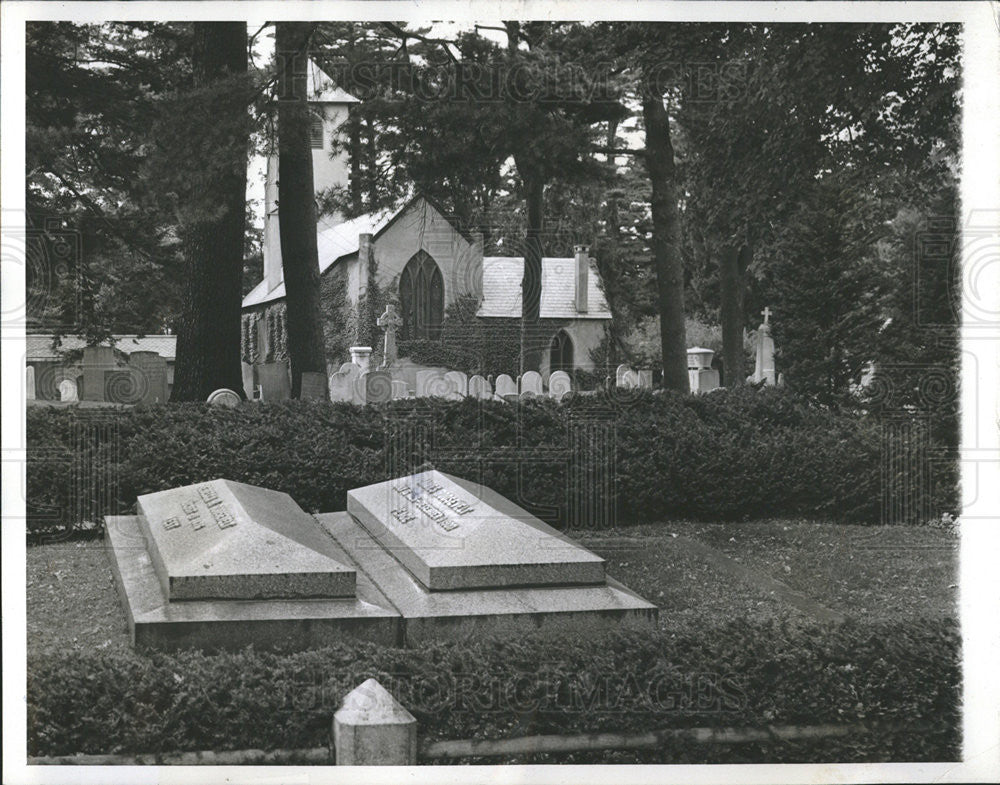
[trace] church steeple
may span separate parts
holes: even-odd
[[[307,99],[314,114],[312,159],[314,184],[317,194],[336,185],[348,187],[350,171],[348,157],[344,150],[332,155],[332,142],[336,130],[347,119],[350,105],[359,101],[339,86],[310,58],[307,65]],[[280,234],[277,199],[278,191],[278,158],[276,152],[268,157],[265,190],[265,210],[263,244],[264,275],[269,291],[283,281],[280,244]],[[333,223],[341,223],[344,216],[333,215]]]

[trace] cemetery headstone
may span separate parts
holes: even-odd
[[[315,524],[286,494],[262,492],[252,487],[222,479],[180,489],[138,496],[138,506],[151,557],[167,600],[333,597],[355,596],[355,570],[343,562]],[[247,558],[257,552],[264,558]]]
[[[252,400],[255,396],[254,371],[254,366],[245,362],[241,362],[241,376],[244,391],[248,399]]]
[[[395,304],[390,300],[386,305],[385,311],[378,318],[376,324],[384,331],[384,341],[383,360],[379,368],[384,369],[390,367],[397,359],[397,352],[395,340],[395,332],[403,326],[403,319],[395,310]]]
[[[365,403],[372,404],[381,403],[385,403],[392,400],[393,394],[392,376],[388,371],[372,371],[362,376],[364,387]]]
[[[83,387],[82,396],[84,400],[99,401],[105,400],[105,372],[117,370],[118,366],[114,350],[110,347],[100,346],[86,346],[83,351],[82,365],[83,373]]]
[[[438,370],[424,370],[416,372],[415,376],[417,397],[430,397],[435,396],[442,397],[446,397],[454,391],[451,384]]]
[[[495,389],[495,394],[500,397],[509,400],[512,395],[515,399],[518,395],[518,391],[517,386],[512,377],[506,374],[501,374],[497,377]]]
[[[653,371],[648,369],[638,371],[638,377],[639,387],[643,389],[652,389],[653,383]]]
[[[167,387],[167,362],[162,356],[155,352],[147,351],[137,351],[131,353],[128,359],[128,366],[143,378],[141,388],[143,392],[140,402],[145,404],[166,402],[168,398]]]
[[[114,370],[105,370],[104,375],[104,392],[101,400],[112,403],[132,405],[141,402],[146,392],[146,378],[134,369],[129,368]]]
[[[405,381],[399,380],[392,380],[392,397],[394,400],[399,399],[403,399],[409,397],[409,390]]]
[[[210,405],[231,408],[240,404],[241,399],[238,393],[228,388],[221,388],[212,392],[205,401]]]
[[[520,390],[521,394],[529,393],[533,395],[541,395],[543,391],[543,381],[541,376],[538,372],[528,370],[520,378]]]
[[[324,400],[328,400],[328,391],[327,387],[328,381],[326,374],[319,372],[303,372],[301,375],[300,399]]]
[[[402,479],[373,485],[348,492],[347,511],[430,591],[526,585],[600,584],[606,580],[604,560],[554,532],[542,522],[496,494],[486,494],[436,470],[427,470]]]
[[[639,378],[637,373],[633,370],[629,369],[623,374],[619,386],[625,389],[636,389],[639,385]]]
[[[561,370],[552,373],[549,378],[549,395],[559,401],[565,395],[572,391],[571,379],[568,373]]]
[[[63,402],[74,402],[79,400],[76,381],[69,379],[64,379],[58,384],[59,400]]]
[[[267,401],[286,400],[291,398],[291,388],[288,364],[283,361],[258,364],[258,376],[261,395],[261,400]]]
[[[329,376],[329,392],[331,401],[337,401],[355,403],[364,403],[360,388],[360,379],[362,375],[361,369],[353,363],[344,363],[337,372]]]
[[[489,381],[480,375],[473,375],[469,380],[468,388],[469,396],[481,399],[492,399],[493,393]]]
[[[33,366],[26,366],[26,400],[34,400],[36,396],[35,370]]]
[[[468,392],[468,378],[465,373],[458,371],[449,371],[444,374],[445,379],[449,384],[453,393],[457,393],[458,397],[465,397]]]
[[[616,369],[615,384],[619,387],[624,387],[626,374],[631,373],[631,368],[626,364],[620,364]]]

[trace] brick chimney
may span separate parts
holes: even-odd
[[[584,245],[578,245],[574,247],[575,253],[575,305],[577,313],[586,313],[588,309],[589,268],[590,264],[589,253],[589,247]]]

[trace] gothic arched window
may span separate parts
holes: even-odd
[[[570,372],[573,370],[573,345],[570,337],[565,330],[560,329],[553,338],[550,345],[550,373],[559,370]]]
[[[443,277],[438,266],[430,255],[423,251],[418,251],[410,260],[404,269],[400,279],[399,294],[403,323],[401,334],[403,339],[438,339],[440,335],[444,312],[444,292]]]

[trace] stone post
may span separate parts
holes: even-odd
[[[369,679],[348,694],[333,719],[333,740],[337,765],[416,765],[416,720],[376,679]]]
[[[370,358],[372,351],[372,347],[368,346],[351,346],[349,350],[352,363],[360,367],[362,373],[368,373],[370,369]]]

